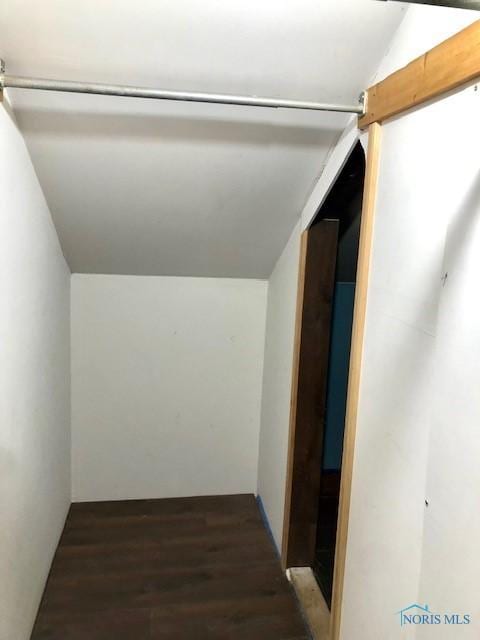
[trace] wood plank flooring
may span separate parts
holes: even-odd
[[[33,640],[307,640],[308,634],[291,587],[283,574],[271,541],[265,529],[253,494],[157,500],[138,500],[115,502],[78,503],[72,505],[53,563],[32,635]]]

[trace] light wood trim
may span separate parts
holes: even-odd
[[[291,502],[295,433],[296,417],[300,351],[302,320],[302,314],[304,297],[308,230],[306,230],[301,234],[300,243],[299,268],[298,273],[296,309],[292,375],[289,427],[288,449],[287,472],[286,477],[282,543],[281,558],[283,570],[287,568],[287,558]]]
[[[357,419],[367,299],[377,188],[381,139],[381,126],[377,123],[370,125],[369,132],[359,247],[353,321],[344,439],[336,546],[330,635],[332,640],[339,640],[348,530]]]
[[[441,43],[404,67],[368,89],[366,114],[359,118],[359,128],[365,128],[373,122],[380,122],[468,83],[480,77],[480,19],[469,26]]]

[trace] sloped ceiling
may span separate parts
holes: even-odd
[[[66,258],[73,272],[157,275],[180,275],[265,278],[269,275],[348,116],[335,114],[9,90],[8,94],[52,212]],[[207,0],[74,0],[3,0],[0,10],[0,54],[6,61],[8,74],[140,85],[172,89],[352,103],[367,84],[403,15],[401,5],[363,0]]]

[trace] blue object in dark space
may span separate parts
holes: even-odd
[[[355,282],[337,282],[335,286],[332,313],[331,335],[326,405],[326,415],[322,467],[325,471],[332,470],[340,470],[341,466],[348,380],[348,376],[354,302]]]

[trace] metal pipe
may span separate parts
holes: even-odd
[[[152,99],[185,101],[261,107],[342,112],[360,114],[364,114],[364,107],[361,103],[357,105],[333,104],[304,101],[269,98],[262,98],[254,96],[244,96],[176,91],[130,86],[116,85],[47,79],[22,77],[10,75],[0,75],[0,87],[77,93]]]

